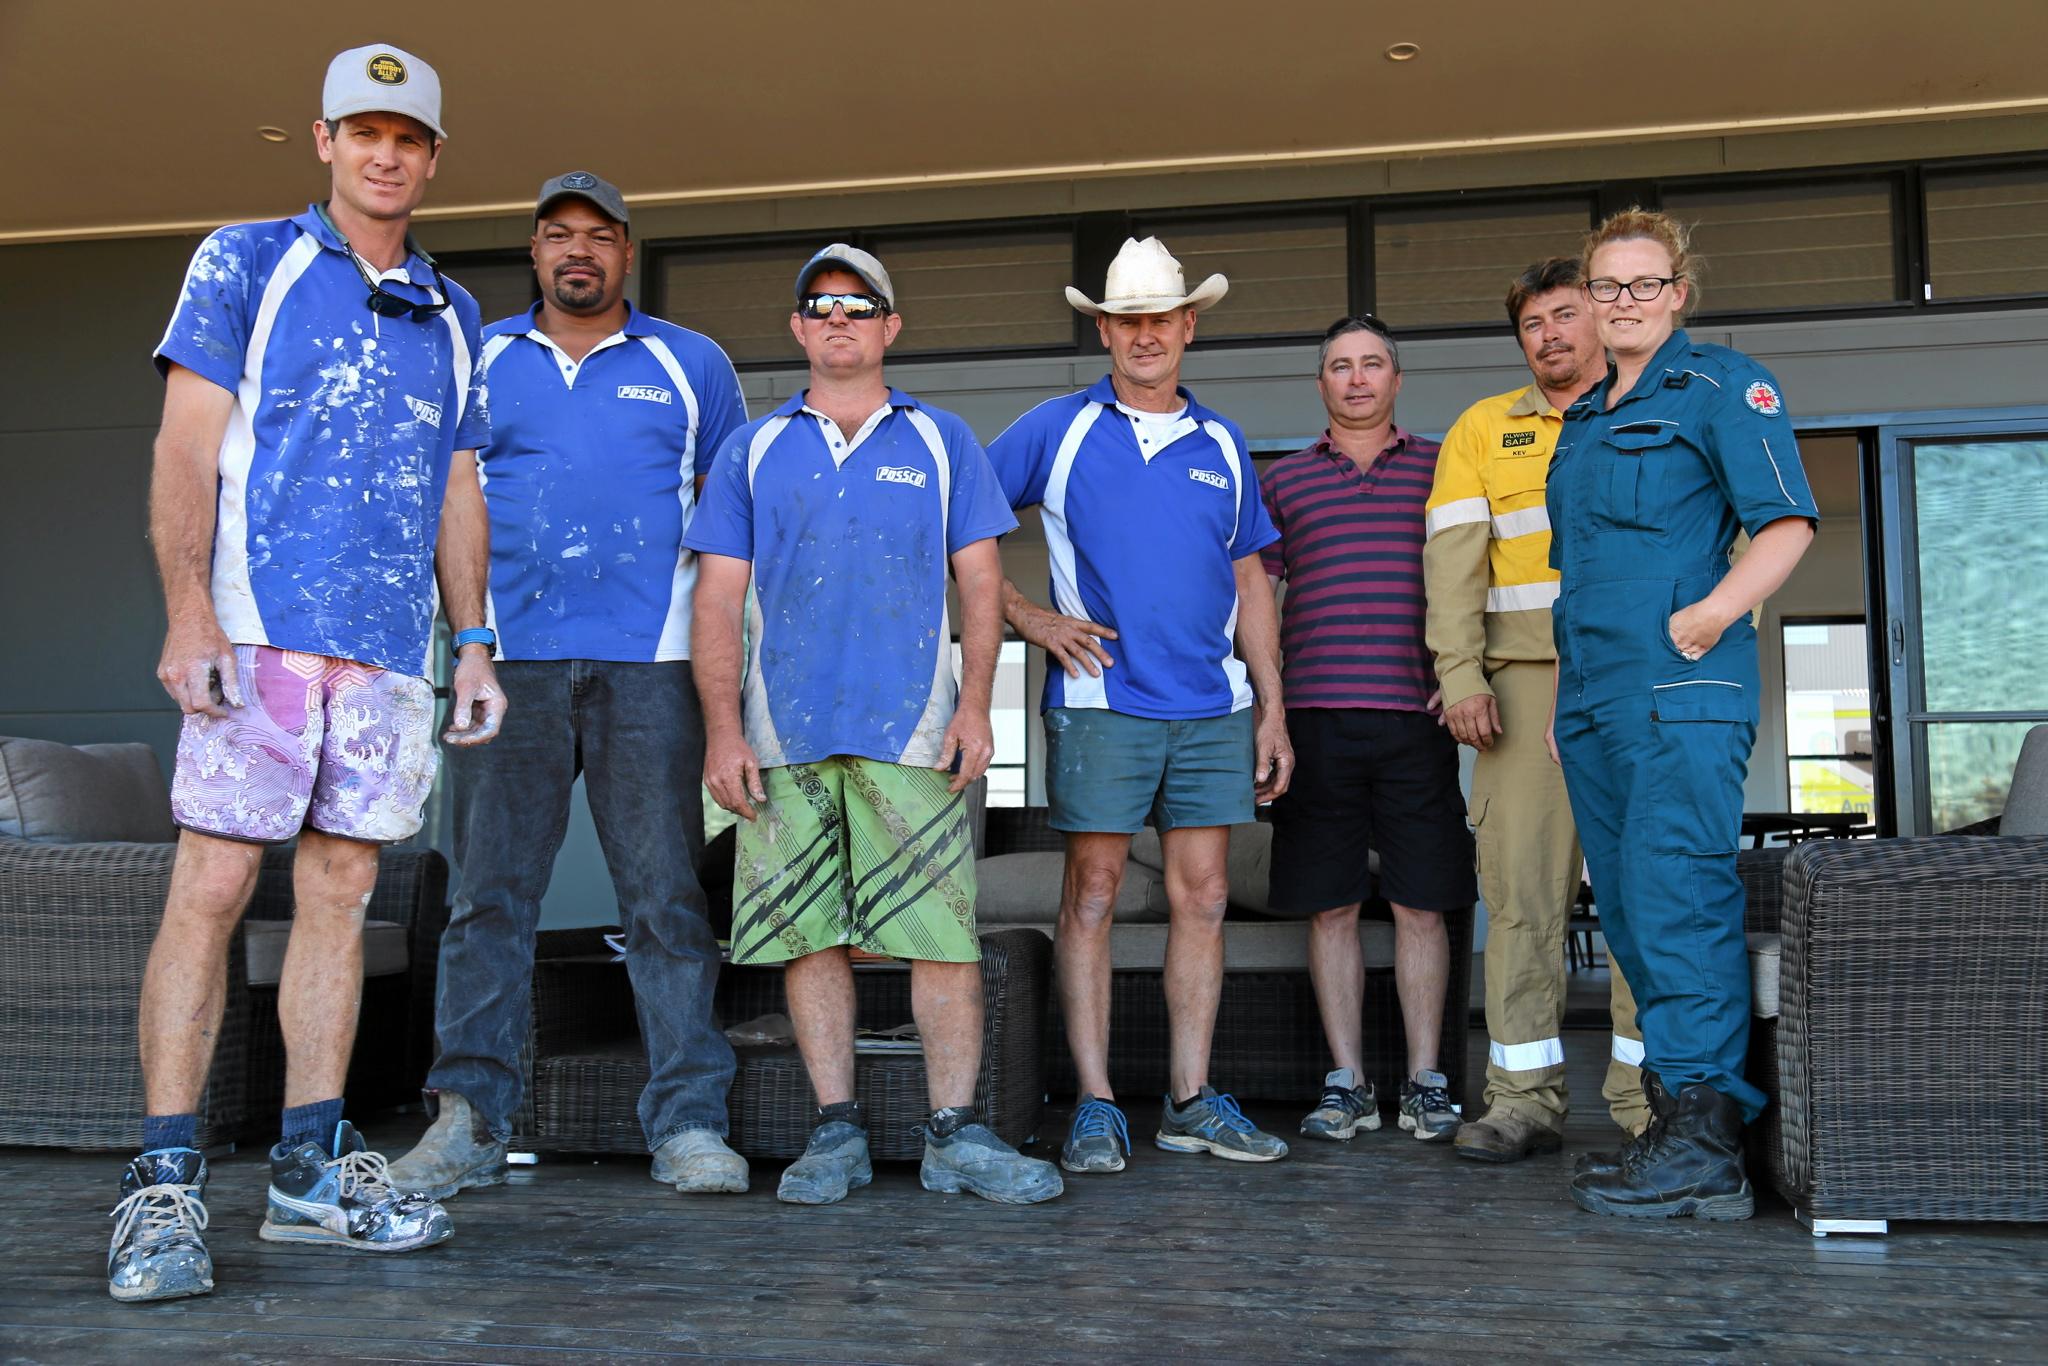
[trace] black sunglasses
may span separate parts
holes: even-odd
[[[828,319],[836,305],[850,322],[883,316],[889,312],[889,305],[881,298],[867,293],[810,293],[799,299],[798,312],[815,320]]]
[[[371,292],[365,301],[372,312],[382,317],[395,319],[409,317],[416,322],[424,322],[444,312],[450,305],[446,284],[437,264],[430,258],[425,258],[432,272],[437,301],[417,304],[385,288],[380,280],[372,276],[363,260],[344,239],[348,255]]]

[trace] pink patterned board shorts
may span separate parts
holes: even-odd
[[[439,763],[432,732],[434,705],[432,684],[423,679],[341,659],[259,645],[236,645],[235,652],[243,704],[224,718],[195,714],[184,717],[172,789],[173,820],[182,828],[242,841],[269,843],[288,841],[304,827],[364,842],[387,843],[408,839],[422,827],[426,799]]]

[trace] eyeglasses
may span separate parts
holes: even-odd
[[[344,244],[351,261],[371,291],[366,302],[372,312],[382,317],[395,319],[409,317],[416,322],[424,322],[445,311],[450,305],[446,284],[436,263],[427,258],[433,277],[437,301],[417,304],[385,288],[380,279],[372,276],[363,260],[344,238]]]
[[[849,322],[879,317],[889,313],[889,306],[884,299],[866,293],[813,293],[802,296],[797,309],[803,315],[816,320],[824,320],[829,318],[835,306],[841,309]]]
[[[1624,283],[1616,279],[1603,277],[1586,281],[1585,287],[1593,299],[1600,302],[1615,302],[1625,289],[1636,301],[1647,302],[1658,297],[1666,286],[1672,286],[1680,282],[1681,277],[1641,277]]]

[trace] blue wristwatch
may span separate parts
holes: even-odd
[[[497,639],[495,632],[487,627],[472,627],[455,632],[452,638],[451,650],[457,654],[464,647],[471,644],[483,644],[495,651]]]

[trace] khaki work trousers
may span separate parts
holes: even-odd
[[[1469,815],[1475,831],[1478,871],[1488,915],[1484,968],[1489,1049],[1485,1098],[1488,1108],[1511,1110],[1551,1127],[1561,1127],[1569,1106],[1560,1028],[1565,1004],[1565,942],[1568,920],[1581,880],[1582,857],[1561,768],[1549,756],[1544,737],[1550,721],[1555,683],[1554,665],[1547,662],[1507,662],[1489,676],[1501,717],[1502,734],[1476,758]],[[1650,1119],[1639,1072],[1643,1051],[1632,994],[1610,954],[1612,1045],[1603,1091],[1615,1123],[1633,1134]]]

